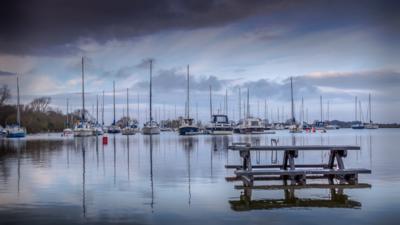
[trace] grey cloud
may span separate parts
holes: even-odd
[[[381,91],[390,88],[399,87],[400,83],[400,72],[393,71],[387,70],[381,71],[370,71],[360,72],[334,73],[336,72],[328,73],[324,73],[312,75],[307,75],[296,77],[295,76],[294,80],[302,85],[305,84],[330,87],[342,89],[356,89],[365,90],[365,89],[380,90]]]
[[[400,72],[392,71],[366,71],[364,72],[358,72],[336,73],[332,72],[328,73],[312,74],[293,77],[294,95],[298,99],[302,96],[306,98],[317,98],[322,94],[326,94],[323,89],[328,88],[344,90],[336,93],[334,92],[329,92],[329,98],[349,98],[355,94],[360,95],[367,95],[368,92],[374,92],[381,100],[398,100],[398,96],[400,96],[400,91],[398,88],[400,85]],[[266,79],[262,79],[255,81],[246,82],[240,85],[232,87],[235,92],[240,86],[244,93],[248,87],[250,91],[250,95],[260,98],[271,98],[279,100],[290,100],[290,79],[289,78],[280,82]]]
[[[2,33],[0,39],[0,51],[15,54],[35,54],[44,55],[57,53],[62,54],[74,54],[82,51],[75,43],[92,39],[102,43],[111,40],[128,39],[169,29],[191,29],[226,24],[259,12],[264,12],[268,9],[282,4],[277,0],[273,0],[266,4],[262,1],[227,1],[207,0],[197,1],[177,0],[173,1],[163,0],[156,1],[140,0],[133,1],[129,0],[123,0],[116,2],[105,0],[88,0],[83,2],[64,0],[55,1],[51,0],[31,1],[16,0],[3,2],[0,11],[0,29]]]
[[[186,90],[187,81],[186,80],[186,74],[178,72],[176,69],[170,69],[168,70],[162,70],[158,71],[156,75],[153,78],[153,89],[159,91],[157,92],[164,91],[170,91],[170,92]],[[229,84],[230,80],[223,80],[219,79],[215,76],[192,76],[191,74],[190,81],[191,90],[196,91],[208,91],[211,84],[215,91],[221,90],[222,87]],[[149,80],[145,80],[139,82],[134,85],[134,88],[147,89],[149,85]]]
[[[0,70],[0,76],[12,76],[17,74],[12,72]]]

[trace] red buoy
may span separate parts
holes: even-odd
[[[107,137],[106,135],[102,137],[102,141],[103,145],[107,145],[108,143],[108,135]]]

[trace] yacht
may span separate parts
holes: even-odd
[[[296,121],[294,114],[294,105],[293,90],[293,86],[292,77],[290,77],[291,91],[291,114],[292,118],[291,121],[291,125],[289,127],[289,132],[292,133],[302,133],[302,128]]]
[[[85,101],[84,82],[84,57],[82,57],[82,104],[81,119],[79,123],[75,125],[74,130],[73,128],[74,135],[75,137],[79,137],[92,136],[93,134],[93,128],[91,124],[85,120]]]
[[[231,123],[229,122],[228,117],[227,115],[220,115],[216,114],[218,115],[212,115],[211,121],[210,122],[205,128],[208,134],[219,135],[227,135],[232,134],[233,130],[233,127]]]
[[[189,80],[189,64],[187,67],[187,97],[185,106],[185,110],[186,116],[181,120],[181,124],[179,128],[178,129],[178,133],[181,135],[190,135],[199,134],[199,129],[195,122],[193,118],[190,118],[190,100],[189,95],[190,97],[189,89],[190,91]]]
[[[380,125],[376,124],[373,123],[371,113],[372,115],[371,100],[371,94],[369,94],[369,100],[368,109],[369,123],[366,123],[365,126],[366,129],[377,129],[380,127],[378,126]]]
[[[116,124],[116,120],[115,105],[115,81],[113,81],[113,122],[108,128],[107,133],[111,133],[114,134],[119,133],[121,132],[121,128]]]
[[[21,126],[20,117],[20,104],[19,85],[19,79],[17,76],[17,124],[9,126],[7,126],[5,130],[6,132],[6,136],[9,138],[22,138],[26,136],[26,132],[27,133],[25,128]]]
[[[133,135],[137,132],[136,131],[137,126],[130,125],[129,107],[129,90],[127,87],[127,94],[126,92],[127,96],[127,121],[126,126],[122,129],[121,133],[123,134],[121,135]]]
[[[261,119],[257,118],[249,117],[245,119],[234,129],[235,134],[236,133],[245,134],[251,134],[264,133],[264,126]]]
[[[145,123],[142,129],[142,134],[147,135],[161,134],[160,133],[160,128],[159,124],[155,121],[153,120],[152,113],[152,60],[150,60],[150,84],[149,93],[150,91],[149,100],[149,118],[150,120]]]

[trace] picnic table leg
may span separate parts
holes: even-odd
[[[242,151],[241,150],[240,155],[243,159],[243,170],[250,171],[252,170],[251,158],[250,153],[249,151]],[[244,180],[247,186],[251,186],[253,185],[254,177],[251,175],[245,175],[247,176],[242,176],[242,180]]]

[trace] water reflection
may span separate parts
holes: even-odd
[[[359,209],[351,212],[352,217],[345,220],[330,221],[331,224],[360,223],[356,218],[367,217],[377,211],[399,210],[400,195],[397,172],[400,168],[396,160],[400,155],[398,149],[400,133],[395,135],[388,133],[379,135],[375,133],[339,134],[335,133],[292,135],[278,131],[276,135],[246,135],[181,137],[173,133],[163,134],[156,136],[143,136],[139,134],[134,136],[109,135],[109,145],[103,145],[101,139],[97,137],[70,139],[48,139],[47,137],[14,141],[0,140],[0,221],[13,223],[26,224],[37,218],[54,218],[54,224],[75,224],[104,222],[110,224],[120,222],[144,224],[187,224],[191,222],[217,224],[245,224],[256,218],[255,225],[273,217],[282,224],[290,223],[289,214],[294,218],[301,217],[311,223],[316,219],[323,220],[328,215],[339,219],[343,212],[334,208],[348,208]],[[239,156],[227,150],[227,146],[232,142],[249,142],[260,145],[269,145],[273,139],[281,145],[293,144],[293,137],[297,145],[316,144],[337,144],[362,145],[362,154],[348,154],[345,164],[351,167],[373,167],[373,174],[364,176],[360,179],[374,187],[364,189],[327,183],[323,189],[314,180],[302,187],[288,185],[275,180],[268,187],[237,190],[223,179],[233,172],[225,169],[225,164],[237,164],[241,161]],[[275,165],[282,161],[283,155],[278,152],[270,153],[258,152],[251,161],[255,164],[271,163]],[[317,162],[321,159],[327,160],[327,155],[317,152],[305,155],[299,152],[298,163]],[[277,209],[283,209],[277,213],[272,214],[254,212],[253,209]],[[317,216],[314,207],[329,208],[329,211],[319,210]],[[299,210],[284,210],[297,206]],[[245,213],[235,213],[242,210],[250,210]]]
[[[252,188],[247,188],[240,194],[240,200],[230,200],[229,203],[232,210],[237,211],[259,210],[263,209],[266,210],[282,208],[291,208],[295,207],[308,208],[320,207],[331,208],[355,208],[360,209],[362,205],[360,201],[351,200],[348,195],[344,194],[343,190],[347,188],[370,188],[369,184],[346,185],[334,184],[311,184],[296,186],[288,185],[285,181],[283,185],[268,185],[257,189],[276,190],[282,190],[284,198],[272,198],[252,199]],[[304,189],[324,189],[322,188],[329,189],[331,195],[317,198],[296,197],[295,190]]]

